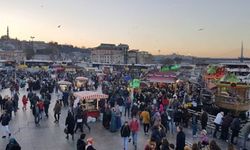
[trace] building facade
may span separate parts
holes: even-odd
[[[139,50],[131,50],[129,51],[128,52],[128,64],[137,64],[138,62],[138,56]]]
[[[6,51],[2,50],[0,52],[0,60],[7,60],[16,61],[18,64],[18,62],[26,60],[26,56],[24,52],[23,51],[15,50],[10,50]]]
[[[125,44],[120,44],[116,46],[115,44],[101,44],[101,45],[93,49],[92,48],[91,55],[91,61],[94,63],[100,63],[117,64],[123,64],[127,63],[128,52],[129,46]]]

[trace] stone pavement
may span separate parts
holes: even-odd
[[[34,122],[34,118],[30,109],[26,111],[19,109],[16,116],[13,115],[13,118],[10,123],[10,129],[12,133],[12,137],[16,138],[23,150],[76,150],[76,142],[80,134],[81,133],[77,133],[73,142],[70,136],[69,140],[65,140],[65,135],[63,131],[65,127],[65,120],[67,113],[67,108],[63,108],[59,124],[54,124],[53,109],[56,98],[56,94],[52,94],[52,99],[49,111],[49,117],[48,119],[44,117],[40,123],[40,126],[37,127]],[[102,122],[90,123],[91,128],[91,132],[89,134],[88,129],[84,128],[88,137],[93,137],[95,142],[94,146],[98,150],[122,150],[122,140],[120,136],[120,132],[112,133],[102,127]],[[143,150],[146,143],[149,137],[144,135],[142,126],[140,129],[141,130],[138,136],[138,150]],[[196,141],[199,139],[192,139],[192,133],[190,129],[185,129],[186,136],[186,140],[190,142]],[[8,138],[6,139],[0,139],[0,150],[4,150],[8,142]],[[167,136],[170,143],[175,143],[176,134],[172,135],[168,134]],[[220,140],[217,140],[220,146],[224,149],[227,147],[227,143]],[[27,93],[25,89],[20,89],[20,94],[19,98],[21,99],[22,96]],[[7,94],[11,95],[8,89],[0,92],[3,97]],[[129,149],[133,150],[132,143],[129,144]],[[21,100],[19,102],[19,108],[22,108]]]

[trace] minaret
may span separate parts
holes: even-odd
[[[244,60],[244,56],[243,51],[244,50],[243,46],[243,42],[241,42],[241,54],[240,61],[242,64]]]
[[[7,25],[7,37],[9,40],[9,27]]]

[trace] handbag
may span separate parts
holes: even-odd
[[[68,130],[67,126],[64,130],[64,133],[67,134],[68,134]]]

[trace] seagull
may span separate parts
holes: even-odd
[[[197,31],[201,31],[205,29],[201,28]]]
[[[60,25],[56,26],[59,28],[62,26]]]

